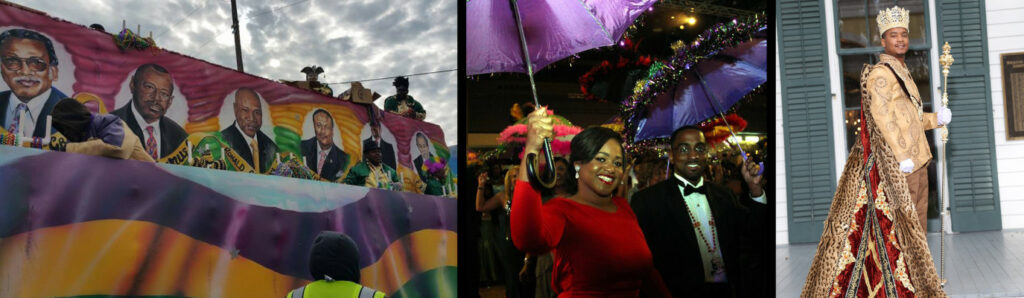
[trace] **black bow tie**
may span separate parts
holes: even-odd
[[[705,194],[703,187],[694,187],[686,183],[681,180],[677,179],[677,184],[680,186],[684,187],[684,188],[683,192],[684,196],[688,196],[694,193]]]

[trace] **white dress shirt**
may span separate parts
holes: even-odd
[[[706,277],[717,282],[726,282],[724,269],[717,276],[714,272],[710,272],[711,256],[704,247],[714,246],[714,254],[722,261],[721,242],[716,240],[716,236],[712,231],[710,222],[713,216],[705,194],[695,192],[685,196],[684,186],[680,185],[678,188],[684,199],[686,206],[700,225],[700,229],[694,228],[694,233],[699,233],[703,233],[703,238],[698,234],[697,239],[701,247],[700,251],[704,266]],[[679,175],[674,173],[675,178],[681,181],[686,185],[692,187],[699,188],[703,186],[703,176],[694,184]],[[762,195],[752,199],[757,202],[762,204],[766,204],[766,197],[763,192]],[[689,218],[688,213],[680,216],[685,216]]]

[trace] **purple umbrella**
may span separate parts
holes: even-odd
[[[767,81],[766,40],[764,36],[765,30],[760,30],[756,38],[724,49],[691,67],[686,64],[687,71],[672,91],[659,94],[647,108],[645,116],[638,124],[635,141],[656,138],[668,138],[676,128],[699,123],[717,114],[726,122],[726,126],[732,130],[722,112],[735,104],[749,93]],[[762,161],[757,176],[764,172]],[[742,148],[737,146],[746,160],[746,155]]]
[[[522,29],[518,28],[509,1],[491,0],[472,0],[467,2],[467,75],[501,72],[516,72],[531,73],[561,59],[592,48],[614,45],[626,30],[640,14],[653,5],[656,0],[520,0],[518,6],[522,21]],[[528,45],[533,71],[528,70],[523,58],[520,34]]]
[[[540,107],[533,76],[535,63],[538,70],[551,63],[587,49],[614,44],[633,21],[657,0],[524,0],[521,6],[517,0],[509,0],[507,7],[504,1],[485,0],[467,1],[467,75],[497,72],[526,72],[530,80],[535,106]],[[525,156],[528,164],[527,173],[536,188],[551,188],[554,184],[554,172],[550,140],[545,138],[544,147],[548,166],[547,177],[539,179],[534,170],[536,164],[534,154]]]
[[[668,138],[675,128],[697,124],[731,107],[750,92],[767,81],[766,39],[756,38],[749,41],[741,43],[734,47],[724,49],[717,54],[699,63],[686,73],[673,90],[658,95],[651,104],[647,106],[647,111],[637,127],[636,141],[655,138]]]

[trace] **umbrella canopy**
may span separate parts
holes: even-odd
[[[659,94],[651,104],[647,106],[647,111],[637,126],[636,141],[655,138],[666,138],[678,127],[697,124],[731,107],[749,93],[767,81],[767,64],[766,53],[767,43],[765,38],[755,38],[723,50],[690,68],[670,91]]]
[[[571,55],[590,49],[615,44],[636,18],[657,0],[520,0],[518,4],[524,33],[534,71]],[[467,75],[501,72],[527,72],[522,56],[521,43],[509,1],[495,0],[472,0],[467,2],[467,46]]]

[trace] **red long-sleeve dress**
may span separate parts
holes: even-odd
[[[626,199],[618,197],[612,199],[617,208],[616,212],[608,212],[564,198],[555,198],[542,205],[541,196],[528,182],[517,181],[513,198],[511,217],[511,229],[513,241],[516,247],[528,253],[539,254],[552,250],[554,259],[552,282],[553,289],[562,297],[592,296],[597,297],[637,297],[642,286],[651,286],[656,272],[653,266],[652,257],[643,234]],[[661,292],[661,287],[654,286],[654,292]]]

